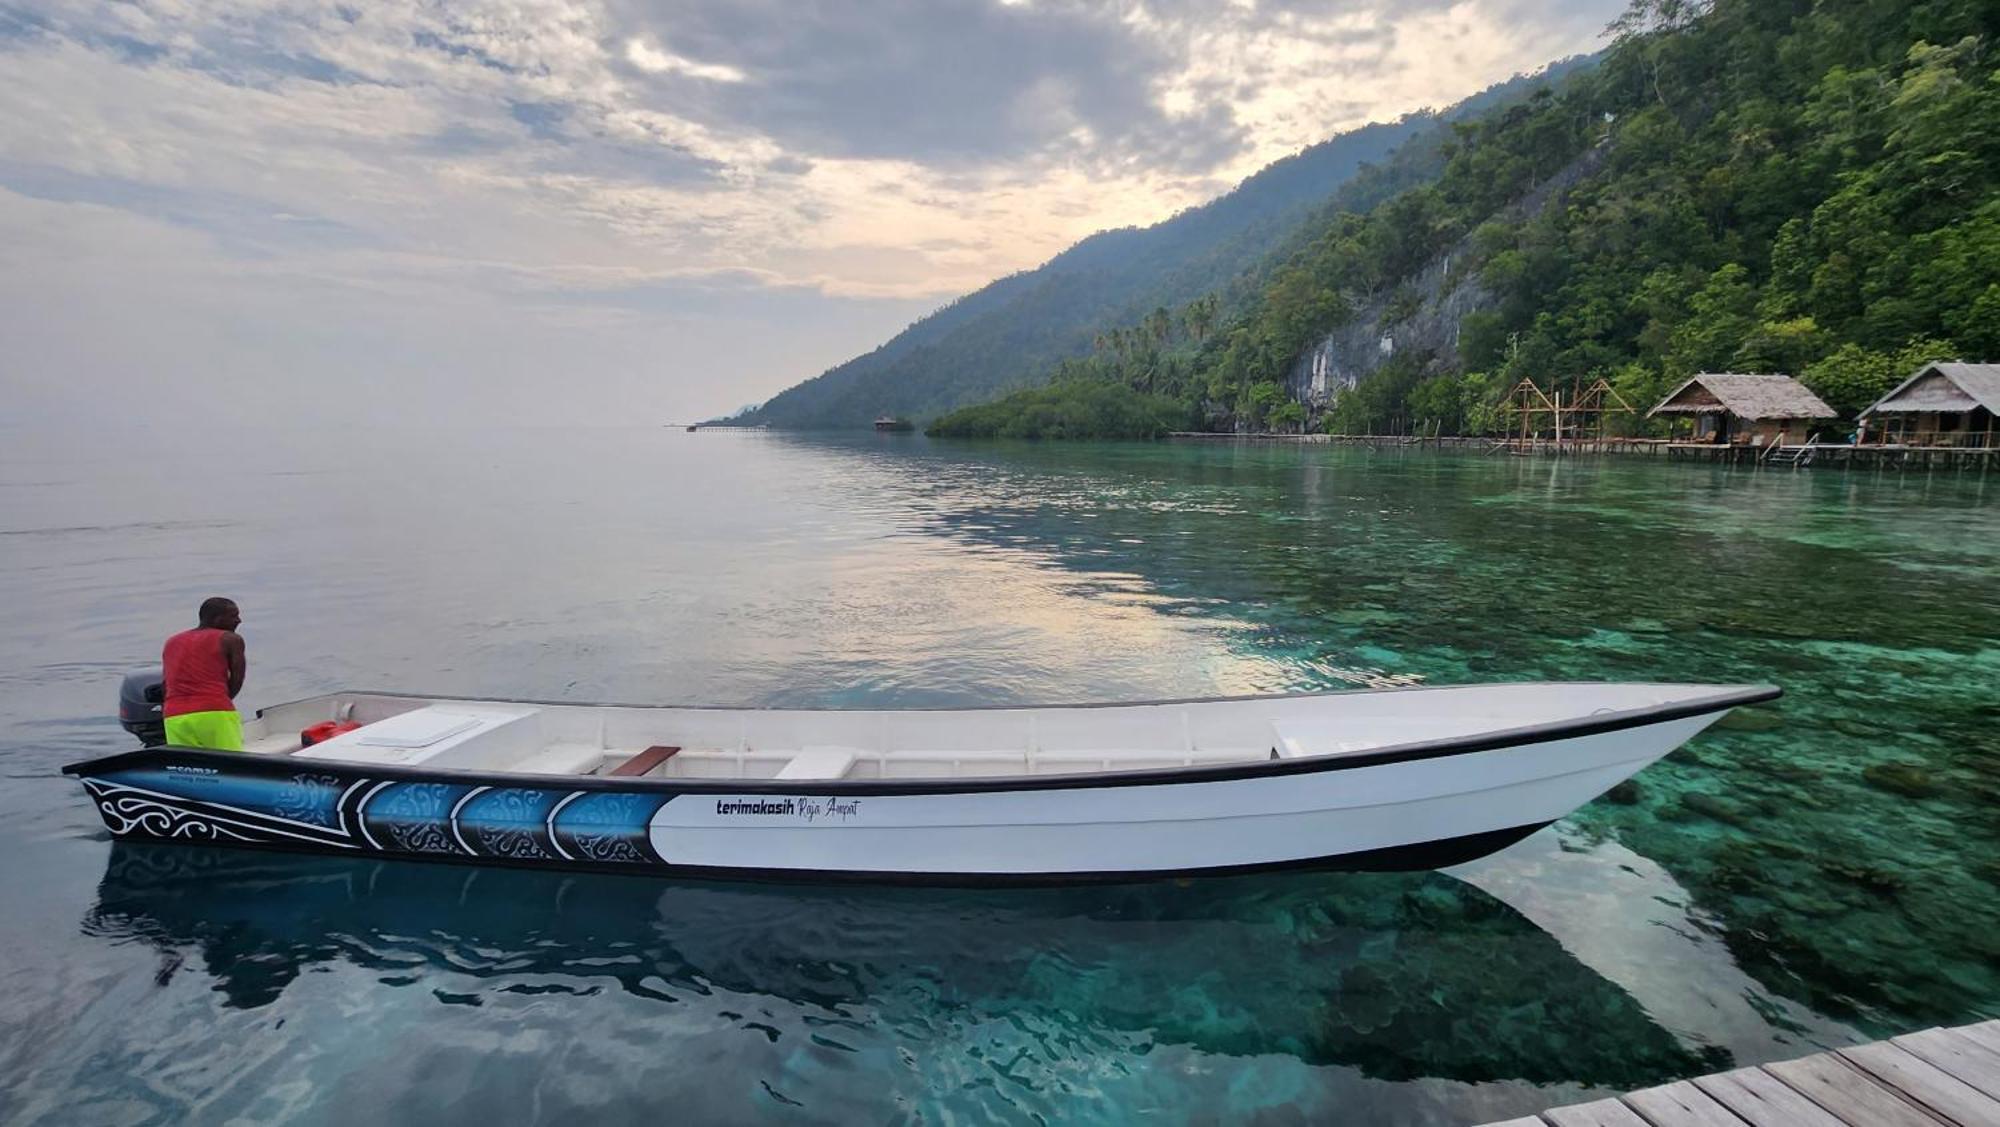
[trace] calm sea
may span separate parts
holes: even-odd
[[[943,445],[904,435],[832,440],[633,429],[239,433],[198,445],[153,433],[0,436],[0,1120],[31,1123],[438,1122],[1465,1122],[2000,1010],[2000,475],[1798,471],[1274,447]],[[1327,688],[1409,673],[1437,683],[1553,678],[1777,681],[1787,698],[1733,718],[1609,798],[1494,858],[1446,873],[1278,876],[1027,891],[831,889],[534,873],[111,844],[61,764],[129,746],[113,717],[116,683],[216,592],[242,603],[253,707],[343,687],[586,700],[851,706],[1085,701]]]

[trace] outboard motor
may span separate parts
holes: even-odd
[[[164,674],[156,669],[131,673],[125,676],[120,688],[119,717],[122,726],[146,747],[158,746],[166,744],[163,713],[164,693]]]

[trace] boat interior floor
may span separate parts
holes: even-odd
[[[1196,747],[1178,731],[1151,745],[1137,744],[1150,733],[1132,731],[1135,746],[1045,746],[926,748],[819,742],[738,741],[704,746],[695,739],[663,731],[653,742],[624,742],[536,730],[534,708],[470,708],[441,704],[418,708],[371,723],[312,746],[302,746],[298,728],[271,714],[246,725],[246,752],[263,755],[555,776],[589,775],[667,778],[809,780],[1018,776],[1156,769],[1249,762],[1314,753],[1309,739],[1266,721],[1260,742]]]
[[[1025,776],[1155,770],[1330,756],[1664,705],[1730,690],[1728,686],[1530,683],[1196,701],[954,710],[780,710],[544,704],[444,699],[363,693],[332,694],[268,708],[244,724],[246,752],[307,760],[508,774],[790,781]],[[302,746],[302,733],[331,721],[346,729],[312,746]]]

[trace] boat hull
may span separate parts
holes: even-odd
[[[1463,862],[1497,850],[1577,808],[1681,744],[1727,707],[1351,756],[1331,756],[1228,768],[1017,778],[821,782],[541,776],[357,765],[158,747],[70,766],[116,837],[450,861],[714,877],[967,883],[1120,880],[1285,868],[1424,869]]]

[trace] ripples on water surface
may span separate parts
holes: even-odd
[[[637,430],[235,435],[232,470],[156,435],[10,436],[0,455],[0,833],[10,860],[0,871],[0,1114],[27,1122],[655,1119],[913,1121],[1312,1119],[1460,1122],[1912,1028],[2000,1014],[2000,478],[1718,468],[1276,448],[946,446],[904,436],[835,440]],[[884,890],[677,882],[110,844],[61,763],[128,746],[111,715],[117,679],[216,591],[244,603],[254,705],[350,686],[577,700],[822,705],[1052,702],[1340,687],[1365,678],[1775,680],[1789,691],[1779,706],[1740,714],[1607,799],[1497,857],[1444,874],[1306,874],[1042,891]]]

